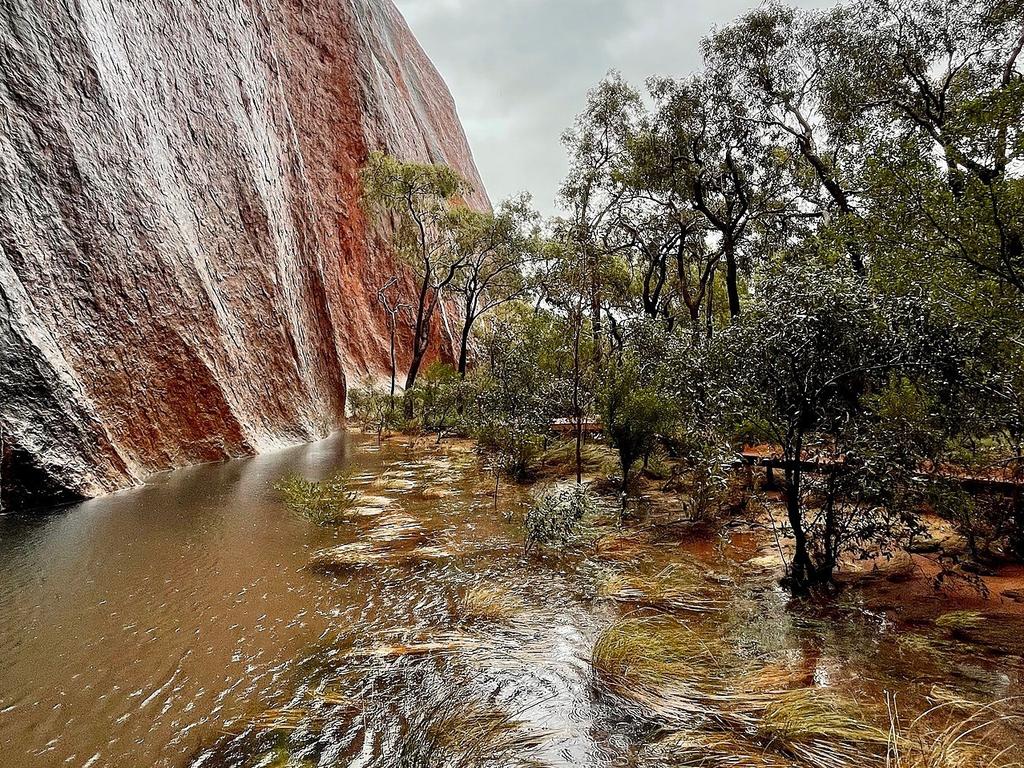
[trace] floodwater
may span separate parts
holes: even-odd
[[[159,475],[141,488],[27,520],[0,517],[0,766],[12,768],[169,766],[431,766],[429,755],[453,731],[471,731],[496,711],[507,713],[529,737],[504,747],[547,766],[633,765],[639,748],[657,735],[633,721],[620,703],[599,691],[589,659],[595,640],[617,617],[644,609],[625,601],[602,600],[600,585],[612,573],[659,568],[678,559],[700,566],[681,578],[699,579],[724,607],[706,616],[692,615],[750,657],[785,658],[813,684],[876,703],[892,691],[911,709],[940,687],[949,694],[986,702],[1022,693],[1021,658],[1005,649],[960,646],[950,655],[928,619],[908,627],[849,598],[829,607],[791,606],[763,564],[772,550],[740,533],[659,542],[640,563],[625,556],[594,557],[590,547],[565,555],[524,555],[521,515],[524,491],[507,490],[492,498],[493,480],[466,446],[377,442],[365,436],[341,433],[324,442],[256,458]],[[317,479],[344,469],[364,494],[349,524],[320,528],[287,510],[272,486],[290,471]],[[512,592],[518,607],[512,617],[482,619],[463,608],[469,589],[500,584]],[[511,764],[490,742],[497,764]]]

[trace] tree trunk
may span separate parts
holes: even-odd
[[[730,316],[734,319],[740,315],[741,311],[738,283],[738,266],[736,258],[735,243],[731,239],[727,239],[725,247],[725,254],[727,271],[726,276],[726,281],[729,303]]]
[[[790,589],[796,593],[806,592],[811,583],[812,565],[809,554],[806,531],[804,530],[801,506],[801,472],[800,463],[802,452],[802,440],[797,439],[796,444],[795,456],[785,451],[783,455],[786,462],[785,474],[786,478],[787,509],[788,519],[794,535],[795,549],[790,578]]]
[[[467,311],[460,339],[460,349],[458,365],[458,371],[461,377],[465,378],[468,368],[468,345],[473,323],[473,319],[471,313]]]

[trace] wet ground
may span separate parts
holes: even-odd
[[[996,641],[934,621],[949,607],[938,601],[902,614],[894,581],[883,605],[849,591],[835,603],[790,603],[775,579],[769,542],[741,530],[712,534],[596,531],[569,554],[524,555],[521,516],[526,491],[505,488],[494,500],[492,479],[467,445],[393,442],[378,446],[372,438],[343,433],[321,443],[252,459],[174,472],[154,478],[145,487],[27,520],[0,517],[0,766],[15,768],[70,766],[427,766],[448,749],[450,765],[515,764],[522,758],[553,766],[632,766],[659,733],[596,683],[590,659],[596,638],[617,620],[668,612],[737,657],[784,670],[801,685],[829,689],[884,715],[885,693],[894,693],[909,712],[943,696],[984,703],[1022,694],[1024,633],[1002,632]],[[318,480],[342,469],[362,493],[348,523],[320,528],[285,508],[273,484],[290,471]]]

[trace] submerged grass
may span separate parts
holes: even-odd
[[[524,606],[522,599],[510,590],[496,583],[480,583],[469,588],[464,595],[461,602],[461,613],[470,618],[488,620],[498,622],[508,622],[523,612]]]
[[[947,632],[949,636],[956,640],[981,646],[1005,653],[1024,654],[1024,618],[1013,614],[987,613],[968,611],[955,611],[940,616],[935,622],[937,627]]]
[[[316,524],[324,526],[342,524],[358,498],[358,493],[349,489],[350,479],[347,475],[339,474],[318,482],[310,481],[297,474],[292,474],[283,478],[275,485],[275,489],[280,493],[289,509]]]
[[[325,571],[345,570],[362,567],[378,565],[413,565],[421,563],[442,561],[452,556],[449,551],[438,547],[423,545],[408,549],[396,549],[393,542],[385,540],[374,540],[349,543],[319,551],[311,558],[310,565],[315,569]]]
[[[642,713],[671,729],[687,731],[698,721],[725,733],[749,738],[762,750],[818,768],[842,768],[862,758],[881,759],[885,752],[886,731],[868,724],[858,706],[821,689],[800,687],[801,671],[776,668],[766,677],[755,663],[738,655],[720,635],[667,616],[628,617],[613,624],[597,641],[591,658],[600,683],[611,693],[639,707]]]
[[[722,599],[708,596],[709,586],[702,581],[698,567],[689,563],[675,563],[652,575],[618,573],[609,575],[598,585],[597,597],[619,602],[671,610],[702,612],[718,609],[726,605]]]
[[[532,732],[516,714],[512,714],[478,697],[464,698],[450,697],[434,706],[418,708],[392,752],[393,764],[402,768],[533,768],[541,765],[534,757],[547,738],[547,734]]]

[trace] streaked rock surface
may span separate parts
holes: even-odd
[[[388,353],[384,318],[375,305],[376,288],[401,269],[370,229],[358,205],[358,170],[369,151],[380,148],[405,158],[451,163],[475,185],[474,206],[488,205],[449,92],[389,0],[0,0],[0,425],[3,431],[3,488],[9,501],[95,495],[134,483],[152,471],[245,454],[322,436],[342,422],[347,381],[385,371]]]

